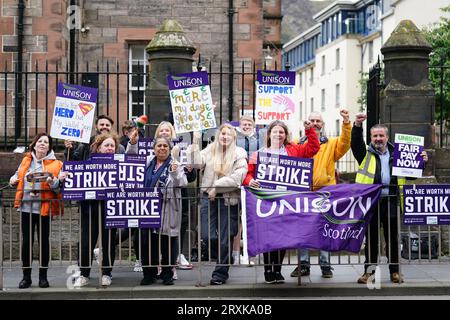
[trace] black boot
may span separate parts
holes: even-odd
[[[42,288],[47,288],[49,287],[49,283],[47,279],[47,268],[40,268],[39,271],[39,287]]]
[[[23,279],[20,281],[19,286],[20,289],[25,289],[30,287],[32,283],[31,276],[31,268],[26,268],[24,269],[23,270]]]
[[[143,267],[143,274],[144,276],[140,283],[140,285],[144,286],[145,285],[150,285],[154,283],[156,279],[154,274],[155,273],[151,271],[150,267]]]

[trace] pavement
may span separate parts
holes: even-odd
[[[89,286],[78,289],[71,288],[71,284],[76,264],[66,261],[53,261],[49,269],[48,276],[50,288],[42,289],[38,287],[38,272],[35,260],[32,275],[33,285],[28,289],[17,289],[22,276],[20,262],[3,261],[3,288],[0,292],[0,299],[22,300],[51,299],[198,299],[261,299],[270,298],[291,299],[316,297],[325,299],[329,297],[370,297],[393,296],[450,296],[450,262],[447,256],[436,260],[420,260],[402,261],[401,269],[405,282],[401,284],[390,283],[388,267],[383,260],[377,272],[379,277],[371,287],[355,282],[363,272],[362,257],[358,256],[332,257],[334,277],[330,279],[322,279],[320,268],[317,264],[317,257],[312,257],[311,276],[301,277],[301,282],[289,275],[297,263],[296,256],[289,256],[284,262],[282,273],[287,281],[283,284],[265,284],[263,266],[231,266],[227,283],[219,287],[208,284],[215,264],[195,263],[193,270],[177,270],[178,278],[173,286],[164,286],[160,281],[150,286],[140,286],[139,283],[142,278],[142,273],[133,271],[133,261],[116,261],[113,271],[112,286],[104,288],[99,285],[98,266],[94,261]]]

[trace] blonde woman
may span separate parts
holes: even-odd
[[[177,138],[175,130],[173,126],[170,122],[166,121],[162,121],[158,126],[156,129],[155,134],[155,138],[159,136],[163,136],[168,137],[173,140]]]
[[[231,255],[231,245],[238,230],[238,215],[239,189],[247,172],[247,152],[242,148],[236,146],[237,133],[230,124],[222,124],[215,135],[215,141],[199,152],[198,144],[194,144],[188,147],[188,159],[194,167],[203,170],[203,177],[201,183],[201,239],[203,244],[207,245],[211,242],[211,256],[217,256],[218,264],[212,274],[211,285],[223,285],[229,277],[228,273]],[[214,244],[218,243],[219,248]]]

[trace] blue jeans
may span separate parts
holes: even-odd
[[[209,200],[207,195],[203,193],[201,200],[201,207],[200,211],[201,215],[201,238],[203,243],[207,245],[211,242],[211,256],[215,256],[218,257],[217,262],[218,264],[212,274],[212,278],[226,281],[229,277],[228,272],[231,259],[231,253],[230,246],[232,249],[233,237],[238,233],[238,205],[232,206],[225,205],[223,198],[218,197],[212,201]],[[220,244],[218,248],[212,245],[216,243]]]
[[[320,267],[322,268],[326,267],[330,267],[330,253],[326,251],[322,250],[320,250],[319,263]],[[301,265],[306,265],[309,269],[310,265],[310,260],[309,249],[299,249],[300,253],[300,257]]]

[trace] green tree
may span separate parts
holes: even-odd
[[[438,121],[442,118],[447,124],[447,128],[450,121],[450,19],[444,16],[443,16],[437,24],[430,28],[423,30],[427,40],[431,44],[433,51],[430,57],[430,80],[432,83],[436,93],[436,120]],[[445,15],[450,14],[450,5],[441,9]],[[443,83],[443,88],[441,93],[441,80]],[[448,68],[438,67],[440,66],[445,66]]]

